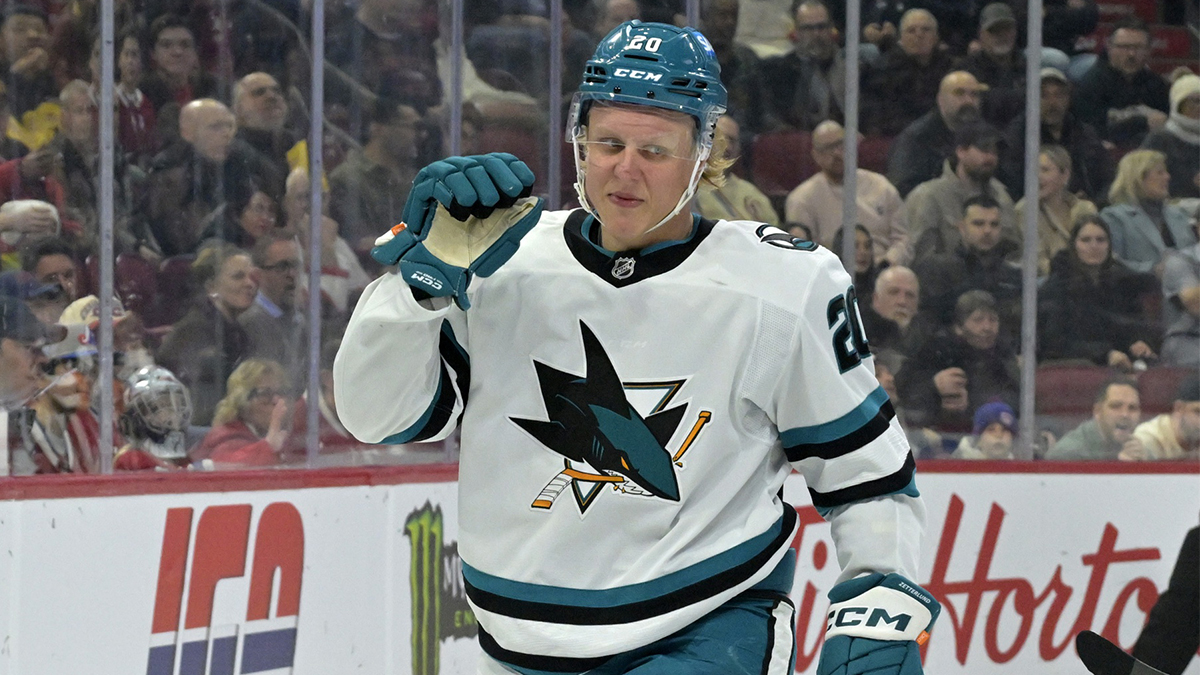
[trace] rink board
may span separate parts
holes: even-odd
[[[84,674],[219,675],[242,673],[329,675],[343,673],[451,675],[474,673],[475,626],[458,577],[455,467],[214,474],[166,479],[160,476],[3,481],[0,492],[0,675]],[[945,604],[926,656],[926,673],[1017,673],[1078,675],[1084,672],[1074,654],[1072,636],[1087,627],[1130,647],[1154,599],[1165,584],[1184,534],[1200,514],[1200,476],[1195,468],[1068,465],[1048,473],[1044,464],[942,464],[922,467],[919,482],[929,513],[920,581]],[[800,564],[793,596],[799,610],[797,672],[813,673],[828,591],[838,571],[828,529],[808,504],[804,482],[795,475],[785,488],[803,523],[794,543]]]

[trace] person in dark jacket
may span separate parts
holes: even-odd
[[[217,404],[224,396],[228,377],[249,352],[249,338],[236,318],[254,304],[257,291],[252,262],[248,253],[229,244],[216,244],[202,249],[192,267],[193,275],[204,293],[189,312],[172,327],[158,353],[158,362],[173,372],[189,388],[193,403],[193,423],[199,426],[210,425]]]
[[[953,62],[947,52],[939,48],[938,22],[926,9],[913,8],[904,13],[899,25],[899,38],[895,45],[886,51],[877,67],[870,70],[870,78],[862,88],[864,110],[862,127],[870,133],[893,137],[934,107],[941,81],[951,71]]]
[[[1144,141],[1142,147],[1162,152],[1166,157],[1167,169],[1171,175],[1169,191],[1173,198],[1200,198],[1200,76],[1188,74],[1180,77],[1172,84],[1170,91],[1171,109],[1163,129],[1151,132]]]
[[[1020,379],[1016,356],[1001,336],[1001,321],[994,298],[987,291],[973,290],[963,294],[955,304],[953,327],[928,341],[913,357],[906,360],[896,378],[897,389],[908,413],[910,425],[931,427],[938,431],[968,433],[973,427],[972,412],[984,402],[999,399],[1015,407],[1019,398]]]
[[[1150,53],[1150,33],[1145,23],[1136,18],[1126,18],[1116,23],[1106,42],[1106,52],[1084,75],[1076,91],[1073,111],[1083,121],[1095,127],[1105,139],[1127,148],[1137,146],[1148,133],[1164,127],[1169,107],[1169,89],[1165,80],[1147,66]]]
[[[1071,180],[1066,189],[1071,193],[1085,195],[1090,202],[1104,202],[1115,173],[1115,166],[1112,157],[1104,146],[1097,130],[1070,112],[1072,88],[1068,79],[1059,69],[1043,68],[1041,74],[1040,143],[1043,147],[1047,145],[1060,145],[1066,149],[1071,159]],[[1003,135],[998,176],[1015,200],[1024,197],[1024,142],[1027,116],[1022,112],[1010,122]]]
[[[936,101],[936,107],[905,128],[895,140],[888,154],[887,178],[897,189],[903,198],[918,185],[941,175],[944,162],[955,154],[954,130],[968,122],[978,120],[980,116],[980,97],[984,88],[971,73],[954,70],[941,79]]]
[[[1170,675],[1181,675],[1193,659],[1200,647],[1200,527],[1190,529],[1185,537],[1167,588],[1159,597],[1131,654],[1145,663]]]
[[[1129,370],[1134,360],[1155,358],[1152,346],[1160,340],[1159,332],[1144,320],[1140,298],[1145,294],[1157,292],[1158,282],[1152,274],[1135,272],[1113,258],[1108,225],[1095,213],[1079,219],[1071,229],[1070,245],[1053,257],[1050,273],[1039,294],[1039,359],[1083,359],[1099,365],[1106,365]]]

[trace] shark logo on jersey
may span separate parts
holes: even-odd
[[[618,376],[609,357],[590,328],[580,321],[587,373],[581,376],[562,371],[535,360],[534,364],[549,421],[509,417],[512,421],[548,448],[566,458],[564,470],[556,475],[532,504],[536,508],[548,509],[566,487],[571,485],[582,513],[592,503],[605,483],[621,492],[678,501],[680,497],[675,471],[676,463],[712,415],[704,410],[682,448],[673,455],[665,446],[674,434],[684,416],[687,405],[665,406],[684,382],[624,384]],[[645,417],[630,402],[626,393],[627,385],[636,388],[665,388],[669,391]]]

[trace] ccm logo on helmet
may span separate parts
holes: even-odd
[[[656,81],[660,81],[663,75],[644,71],[625,68],[618,68],[614,70],[614,76],[619,77],[625,77],[637,80]]]

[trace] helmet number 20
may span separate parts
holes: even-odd
[[[833,329],[832,344],[840,372],[844,373],[860,364],[862,359],[870,355],[869,347],[863,326],[854,287],[850,286],[844,295],[835,296],[827,305],[827,317],[829,328]]]
[[[634,35],[630,41],[627,48],[643,50],[651,52],[658,52],[662,42],[661,38],[655,37],[648,38],[644,35]]]

